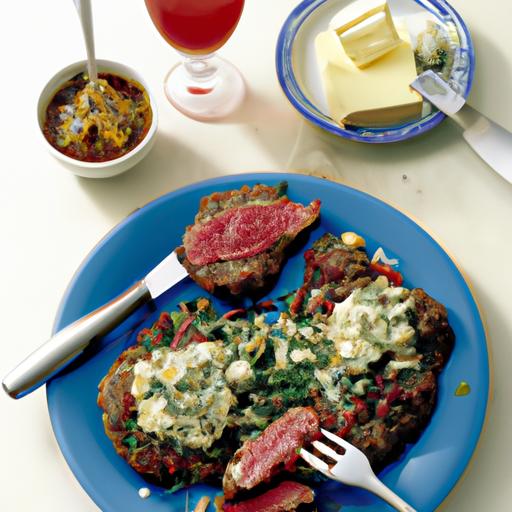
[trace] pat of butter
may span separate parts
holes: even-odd
[[[340,11],[332,20],[330,26],[338,35],[345,52],[353,61],[356,66],[360,68],[365,67],[395,48],[401,44],[401,40],[396,30],[390,10],[386,0],[358,0]]]
[[[403,24],[396,22],[396,28],[401,40],[401,44],[364,68],[358,68],[344,50],[335,31],[331,30],[318,34],[315,43],[317,59],[323,82],[330,116],[343,126],[348,125],[377,128],[402,124],[421,117],[422,107],[422,97],[410,88],[409,84],[416,79],[417,74],[413,51],[411,47],[408,31]]]

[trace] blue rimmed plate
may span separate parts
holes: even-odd
[[[276,70],[281,87],[291,103],[303,117],[317,126],[344,138],[356,141],[371,143],[389,143],[407,139],[428,131],[439,124],[446,116],[428,104],[422,118],[417,121],[393,127],[376,129],[364,128],[344,129],[329,116],[315,54],[314,41],[318,33],[327,30],[331,20],[340,9],[349,4],[353,0],[303,0],[291,13],[283,25],[278,39],[276,51]],[[450,85],[466,98],[470,92],[474,71],[474,51],[469,31],[459,14],[445,0],[387,0],[394,16],[421,17],[441,25],[452,38],[454,46],[454,59],[449,78]]]
[[[213,192],[259,183],[274,184],[283,180],[288,181],[290,199],[306,203],[318,197],[322,202],[321,221],[312,233],[307,246],[326,231],[337,233],[349,230],[358,232],[366,238],[369,254],[382,245],[389,257],[398,257],[406,286],[422,288],[448,307],[450,322],[456,334],[455,349],[440,379],[439,400],[431,422],[417,443],[409,447],[404,455],[380,474],[383,481],[420,511],[432,511],[441,503],[459,479],[473,454],[485,419],[489,387],[489,367],[485,333],[476,304],[466,282],[454,263],[434,239],[407,216],[377,199],[348,187],[322,179],[302,175],[269,173],[231,176],[206,181],[177,190],[154,201],[131,215],[112,230],[92,251],[78,270],[64,296],[55,324],[57,330],[102,304],[141,278],[180,242],[185,226],[192,223],[200,198]],[[97,385],[124,348],[135,342],[136,329],[150,325],[162,310],[175,307],[179,301],[190,299],[204,292],[188,280],[159,299],[155,307],[140,310],[103,341],[103,348],[53,379],[47,386],[48,405],[54,432],[65,458],[79,481],[103,512],[133,511],[178,512],[184,511],[184,491],[170,495],[153,485],[151,497],[145,501],[138,497],[137,490],[148,484],[118,456],[103,430],[100,409],[96,406]],[[343,512],[374,512],[392,509],[366,492],[329,483],[316,489],[320,511],[336,512],[343,505]],[[301,282],[303,263],[302,251],[290,258],[272,293],[275,298],[298,287]],[[190,489],[192,505],[204,494],[215,495],[221,490],[201,484]],[[468,396],[456,397],[455,391],[461,381],[469,382],[472,391]],[[215,306],[221,311],[229,306],[217,301]]]

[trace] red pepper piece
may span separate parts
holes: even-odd
[[[401,286],[403,282],[403,277],[401,273],[393,269],[390,265],[382,263],[375,262],[370,263],[370,268],[379,274],[386,276],[389,280],[391,282],[396,286]]]
[[[356,423],[356,417],[354,413],[350,411],[344,411],[343,416],[345,420],[345,426],[338,431],[337,435],[343,438],[350,432],[352,428]]]
[[[330,301],[326,300],[324,300],[322,305],[325,310],[325,314],[329,316],[331,315],[334,309],[334,303]]]
[[[305,289],[304,288],[300,288],[297,292],[289,308],[291,314],[294,315],[298,314],[304,302],[307,293]]]
[[[227,319],[229,319],[237,315],[243,314],[247,311],[246,310],[242,308],[237,308],[239,309],[234,309],[229,311],[222,316],[222,318]]]
[[[162,312],[157,322],[154,327],[157,329],[164,331],[165,330],[172,328],[173,324],[169,313],[167,312]]]
[[[351,400],[355,405],[355,414],[359,414],[367,409],[367,404],[361,399],[357,397],[353,396],[352,395]]]
[[[196,343],[200,343],[208,341],[208,338],[201,333],[202,332],[196,331],[198,332],[194,332],[190,338],[190,343],[194,342]]]
[[[256,308],[255,309],[259,311],[275,311],[278,309],[273,300],[269,299],[268,300],[262,301],[256,304]]]
[[[138,333],[137,338],[137,343],[142,344],[149,335],[150,338],[152,334],[152,330],[148,328],[144,328]]]
[[[123,406],[122,420],[125,421],[131,416],[131,410],[135,405],[135,399],[131,393],[127,392],[125,392],[123,396],[122,402]]]
[[[151,345],[154,346],[155,346],[160,343],[163,337],[163,333],[161,332],[160,331],[151,341]]]
[[[379,418],[383,418],[387,416],[390,410],[389,403],[385,400],[381,400],[378,404],[376,409],[376,413]]]
[[[393,387],[386,397],[388,404],[390,404],[400,397],[403,391],[403,390],[399,385],[395,383]]]
[[[377,375],[375,378],[376,383],[380,390],[383,391],[384,391],[384,381],[382,375]]]
[[[175,335],[170,345],[171,350],[172,349],[176,349],[184,335],[185,335],[186,331],[194,319],[194,317],[190,316],[183,321]]]
[[[330,428],[337,424],[337,416],[334,414],[329,414],[322,422],[322,427],[326,428]]]

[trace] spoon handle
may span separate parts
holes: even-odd
[[[90,81],[97,81],[97,72],[95,54],[94,39],[93,22],[91,4],[91,0],[74,0],[80,19],[84,36],[88,62],[88,72]]]

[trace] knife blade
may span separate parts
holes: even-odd
[[[27,357],[4,378],[2,385],[5,392],[13,398],[21,398],[36,389],[69,364],[88,347],[96,343],[98,338],[106,334],[117,326],[139,307],[150,300],[156,298],[188,276],[187,271],[179,262],[174,250],[143,278],[127,290],[104,305],[100,307],[61,330]]]
[[[505,179],[512,184],[512,133],[492,121],[465,103],[465,99],[454,91],[447,82],[430,69],[421,74],[411,83],[411,87],[433,104],[442,112],[454,120],[463,130],[463,136],[467,143],[479,156],[488,165]]]

